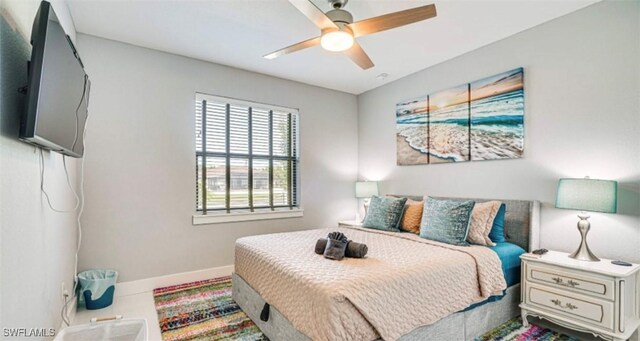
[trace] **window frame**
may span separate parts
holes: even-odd
[[[195,147],[196,187],[195,213],[192,218],[194,224],[265,219],[275,219],[302,216],[303,211],[300,204],[300,192],[299,109],[196,92],[194,104],[194,126],[197,130],[198,110],[201,110],[200,124],[201,132],[201,148]],[[224,208],[207,208],[208,181],[206,167],[208,158],[220,158],[225,160],[225,189]],[[215,151],[207,151],[207,102],[214,102],[218,105],[224,105],[225,125],[225,152]],[[247,107],[247,153],[231,153],[230,123],[231,106]],[[232,160],[247,160],[247,195],[248,207],[231,207],[231,160]],[[253,154],[253,112],[254,108],[268,113],[268,155]],[[267,205],[254,206],[254,199],[253,164],[256,159],[268,163],[268,191],[269,201]],[[288,205],[274,204],[274,161],[281,161],[286,162],[288,175],[286,192]],[[274,113],[284,113],[287,126],[287,155],[275,155],[273,150],[274,142]],[[193,142],[198,143],[198,138],[196,134]]]

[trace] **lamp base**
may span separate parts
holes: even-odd
[[[580,220],[577,225],[579,231],[581,235],[581,242],[579,248],[568,257],[582,261],[586,261],[597,262],[601,260],[593,254],[588,245],[586,238],[590,228],[590,222],[588,221],[589,215],[583,212],[577,216],[581,219]]]
[[[364,216],[362,218],[361,223],[364,222],[365,219],[368,212],[369,202],[370,204],[370,200],[371,199],[367,198],[365,199],[364,200],[364,205],[363,203],[364,209]]]

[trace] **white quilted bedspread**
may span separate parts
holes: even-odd
[[[460,247],[427,240],[411,233],[397,233],[357,228],[332,228],[246,237],[236,241],[235,256],[235,271],[269,303],[279,310],[298,330],[314,340],[373,340],[380,336],[386,340],[394,340],[420,326],[431,324],[450,314],[463,309],[492,295],[501,294],[506,287],[500,260],[494,252],[483,246]],[[351,240],[367,244],[370,251],[364,259],[346,258],[340,261],[332,261],[314,253],[315,241],[333,231],[341,231]]]

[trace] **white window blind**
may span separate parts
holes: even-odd
[[[276,106],[197,93],[195,103],[196,197],[196,210],[205,214],[211,211],[225,211],[287,208],[292,209],[298,207],[299,154],[298,149],[298,110]]]

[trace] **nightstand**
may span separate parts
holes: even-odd
[[[361,222],[354,220],[348,220],[346,221],[339,221],[338,224],[339,227],[344,227],[342,226],[350,227],[348,226],[357,227],[362,227],[362,222]]]
[[[628,339],[638,327],[640,323],[639,285],[640,281],[640,265],[624,266],[613,265],[610,260],[603,259],[599,262],[579,261],[568,257],[567,253],[551,251],[539,257],[528,253],[521,256],[522,266],[521,279],[521,313],[524,326],[528,326],[527,315],[543,318],[562,326],[595,335],[607,340],[619,341]]]

